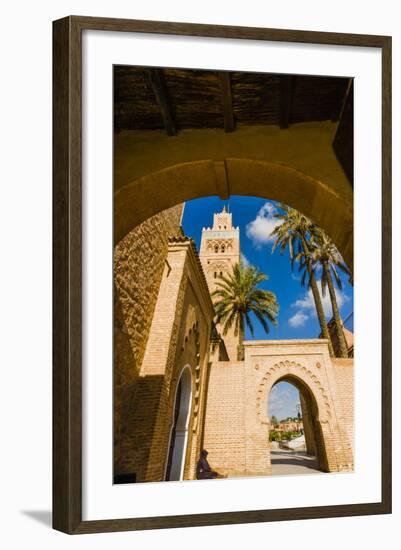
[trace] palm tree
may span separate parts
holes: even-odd
[[[334,357],[333,348],[325,317],[321,298],[317,284],[315,273],[312,267],[312,262],[309,254],[310,238],[314,231],[316,226],[305,215],[294,209],[284,204],[279,204],[280,212],[275,213],[275,218],[282,220],[281,224],[277,225],[271,233],[275,240],[272,250],[273,253],[278,247],[282,255],[288,246],[290,256],[292,269],[295,261],[299,258],[299,254],[303,253],[305,258],[305,263],[309,277],[309,285],[311,289],[315,304],[317,315],[321,330],[322,337],[328,340],[329,354]]]
[[[348,357],[348,352],[339,311],[333,279],[340,290],[342,289],[342,283],[337,268],[344,272],[349,276],[351,275],[335,245],[322,229],[315,227],[309,248],[309,255],[310,259],[306,263],[312,263],[312,272],[314,273],[319,265],[322,269],[321,279],[322,293],[324,297],[328,286],[332,308],[335,328],[338,341],[340,357]],[[304,261],[300,268],[305,265]]]
[[[254,266],[245,267],[242,263],[238,263],[233,266],[232,272],[220,276],[216,283],[216,288],[212,294],[214,302],[216,317],[216,322],[223,325],[223,336],[234,326],[234,335],[239,337],[237,360],[243,360],[243,343],[245,323],[248,327],[253,337],[254,329],[250,313],[254,314],[261,324],[268,335],[269,327],[268,321],[276,326],[279,308],[276,296],[273,292],[257,288],[260,283],[268,279],[268,276],[262,273]]]

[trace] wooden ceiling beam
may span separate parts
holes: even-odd
[[[232,105],[232,98],[230,77],[230,73],[221,71],[218,74],[220,86],[223,115],[224,123],[224,128],[225,132],[233,132],[235,128],[235,123],[233,110]]]
[[[339,94],[338,106],[334,111],[330,121],[335,122],[340,121],[344,111],[345,106],[351,87],[353,83],[353,78],[346,79],[344,84],[341,88]]]
[[[291,120],[292,103],[294,90],[295,77],[291,75],[280,75],[280,105],[279,124],[281,129],[285,129],[289,127]]]
[[[163,70],[159,68],[149,68],[147,71],[152,88],[158,104],[160,108],[163,121],[166,131],[169,136],[173,136],[177,134],[177,132],[173,108],[171,103],[167,87],[164,75]]]
[[[340,163],[352,187],[353,187],[354,167],[353,169],[354,161],[354,111],[353,106],[354,102],[353,89],[353,79],[350,78],[342,107],[336,132],[333,143],[333,148]]]

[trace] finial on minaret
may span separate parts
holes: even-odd
[[[226,213],[226,209],[224,204],[223,207],[222,213]]]

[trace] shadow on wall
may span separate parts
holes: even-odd
[[[164,477],[164,468],[167,455],[171,423],[170,396],[168,389],[168,383],[163,375],[149,376],[140,377],[136,385],[135,397],[127,403],[121,435],[121,454],[119,463],[115,463],[114,476],[119,476],[123,474],[135,474],[136,482],[155,481],[162,481]]]

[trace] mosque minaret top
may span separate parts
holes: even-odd
[[[214,214],[213,219],[213,224],[212,228],[208,227],[204,227],[202,231],[238,231],[239,228],[233,227],[232,220],[232,214],[227,210],[224,204],[222,211]]]

